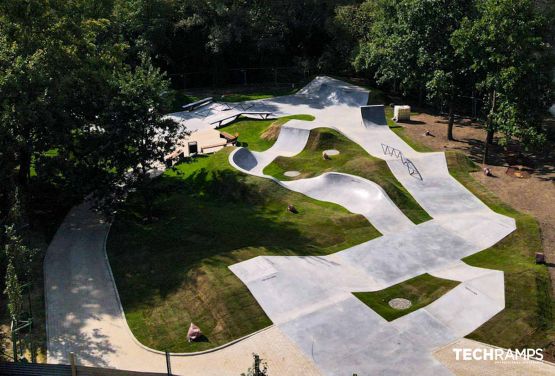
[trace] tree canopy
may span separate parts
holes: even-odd
[[[501,131],[506,138],[517,137],[525,145],[537,145],[544,141],[542,123],[547,108],[551,105],[553,98],[553,83],[552,70],[554,65],[553,47],[547,41],[550,34],[553,13],[545,13],[538,11],[534,1],[528,0],[499,1],[495,0],[478,0],[476,5],[474,18],[464,18],[461,26],[453,35],[452,42],[458,56],[471,62],[470,69],[475,75],[475,85],[484,95],[488,110],[487,117],[488,131]]]
[[[490,143],[494,131],[500,131],[505,140],[516,137],[526,146],[537,146],[544,140],[542,122],[546,110],[553,99],[553,57],[554,47],[550,43],[553,39],[553,5],[544,4],[531,0],[477,0],[473,1],[451,0],[434,0],[430,1],[412,0],[368,0],[357,6],[350,6],[350,14],[342,17],[342,22],[354,29],[353,34],[359,41],[355,51],[353,63],[357,70],[374,77],[379,84],[390,84],[394,90],[399,89],[403,94],[420,96],[420,104],[424,95],[433,102],[446,104],[449,110],[448,138],[452,139],[453,110],[458,94],[475,92],[483,98]],[[360,19],[367,27],[359,27]]]
[[[486,148],[496,131],[503,143],[514,139],[526,148],[539,147],[545,140],[543,118],[554,99],[555,4],[547,0],[109,0],[1,0],[0,5],[0,244],[0,274],[6,274],[6,288],[12,316],[19,315],[22,285],[29,279],[20,263],[27,263],[33,252],[24,246],[18,230],[34,223],[32,199],[46,201],[54,197],[68,206],[92,196],[102,208],[112,210],[131,189],[141,186],[148,202],[149,172],[171,148],[177,125],[163,116],[170,111],[171,91],[183,87],[186,78],[196,73],[202,86],[228,85],[227,72],[247,68],[274,70],[280,67],[294,67],[297,71],[368,78],[373,84],[434,107],[447,108],[449,123],[446,134],[452,139],[455,112],[463,94],[482,99],[482,119],[488,134]]]

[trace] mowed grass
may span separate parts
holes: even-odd
[[[428,305],[458,285],[460,282],[435,277],[428,274],[423,274],[382,290],[371,292],[358,292],[352,293],[360,300],[388,321],[394,320],[411,312],[415,311]],[[401,310],[392,308],[388,302],[395,298],[402,298],[410,300],[412,304],[408,309]]]
[[[256,151],[264,151],[270,148],[275,143],[275,137],[263,137],[264,133],[270,128],[273,128],[274,132],[273,133],[277,135],[281,126],[290,120],[314,121],[314,117],[310,115],[301,114],[282,117],[278,119],[268,120],[255,120],[244,117],[240,117],[239,120],[223,127],[219,130],[232,134],[239,133],[238,146],[247,147],[251,150]]]
[[[546,266],[535,264],[534,253],[542,250],[540,227],[533,216],[516,211],[475,180],[469,173],[479,171],[478,167],[463,154],[458,152],[446,152],[447,162],[452,175],[493,210],[501,214],[515,218],[518,229],[492,247],[464,259],[467,264],[478,267],[503,270],[505,280],[505,309],[468,336],[473,339],[508,348],[545,348],[552,344],[555,335],[553,299],[551,293],[551,283]]]
[[[278,157],[269,165],[265,168],[264,173],[275,177],[281,180],[291,180],[311,177],[332,171],[346,173],[359,176],[375,182],[383,188],[395,203],[414,223],[419,224],[432,218],[416,201],[394,176],[385,161],[371,156],[361,147],[338,132],[327,128],[319,128],[311,131],[306,147],[302,152],[293,157]],[[329,160],[323,159],[322,152],[329,149],[336,149],[340,151],[339,155],[331,156]],[[285,176],[284,172],[293,170],[301,172],[298,177],[292,178]]]
[[[227,267],[259,255],[326,255],[369,240],[380,235],[362,216],[353,214],[334,204],[320,202],[281,187],[271,180],[244,175],[227,164],[231,148],[226,148],[216,154],[179,165],[173,170],[168,171],[155,182],[165,194],[157,199],[154,215],[159,219],[147,224],[142,220],[146,216],[139,194],[130,195],[124,208],[117,215],[111,229],[107,246],[109,257],[128,323],[135,336],[144,344],[156,349],[180,352],[191,352],[215,347],[268,326],[271,322],[243,283]],[[187,330],[191,321],[198,325],[206,336],[206,341],[189,343],[186,339]],[[294,215],[286,210],[288,204],[294,204],[300,213]]]

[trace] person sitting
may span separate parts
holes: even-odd
[[[193,323],[191,322],[187,335],[187,338],[188,342],[196,341],[202,337],[202,333],[199,327],[198,327]]]

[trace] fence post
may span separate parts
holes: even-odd
[[[165,353],[166,360],[167,374],[168,376],[172,376],[171,365],[170,353],[166,350]]]
[[[77,375],[76,364],[76,360],[74,352],[70,352],[69,356],[70,358],[71,372],[72,376],[76,376]]]

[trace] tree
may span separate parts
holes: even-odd
[[[75,184],[85,176],[93,176],[94,185],[89,188],[106,204],[114,203],[123,198],[130,189],[139,185],[144,186],[149,184],[151,171],[160,166],[171,147],[177,130],[177,123],[162,116],[167,110],[167,99],[165,95],[169,89],[169,83],[159,69],[154,67],[148,57],[144,56],[137,67],[124,67],[119,71],[115,71],[109,81],[109,98],[103,111],[89,124],[84,127],[75,141],[71,151],[75,162],[81,161],[75,175]],[[154,199],[150,196],[145,199]]]
[[[3,292],[7,295],[8,307],[9,313],[12,321],[17,322],[21,315],[23,303],[23,290],[18,278],[15,268],[12,262],[8,260],[8,265],[6,271],[5,291]]]
[[[542,123],[546,110],[552,102],[553,94],[552,72],[554,64],[552,47],[546,42],[550,31],[550,20],[546,15],[550,12],[539,12],[533,0],[476,0],[476,17],[464,19],[459,30],[454,33],[452,41],[458,56],[472,61],[471,69],[477,76],[476,88],[484,95],[487,134],[483,162],[487,162],[488,147],[493,141],[494,132],[499,131],[504,136],[500,142],[505,143],[512,138],[518,139],[525,147],[534,147],[542,144],[545,138],[542,129]]]
[[[20,329],[26,327],[30,329],[32,326],[30,299],[26,318],[24,315],[23,300],[23,290],[26,286],[29,289],[32,284],[32,273],[34,258],[36,251],[25,246],[21,239],[16,233],[12,225],[5,228],[5,239],[4,254],[7,260],[5,279],[5,288],[4,292],[7,297],[7,304],[12,323],[12,342],[14,354],[14,358],[17,362],[18,343],[21,339],[17,340]],[[33,351],[34,347],[32,335],[29,332],[28,340],[30,345],[32,360],[35,355]]]
[[[8,146],[1,155],[4,168],[0,171],[8,182],[12,182],[12,191],[16,184],[19,189],[23,208],[27,213],[28,189],[33,161],[69,138],[76,123],[83,121],[83,113],[94,116],[90,110],[92,101],[78,97],[83,88],[90,88],[93,93],[98,79],[83,80],[83,72],[93,64],[84,64],[87,56],[103,57],[112,63],[114,54],[102,54],[103,50],[95,48],[94,40],[105,28],[105,22],[89,22],[79,11],[83,2],[44,1],[34,0],[25,2],[17,1],[1,1],[0,6],[0,107],[0,133],[6,137],[5,142]],[[105,45],[115,49],[113,42],[109,40]],[[8,200],[12,193],[8,192],[4,195],[4,200]]]
[[[0,134],[7,147],[2,151],[0,171],[13,186],[0,190],[2,217],[12,203],[15,190],[19,187],[24,209],[28,211],[26,202],[32,164],[38,179],[53,182],[80,199],[93,191],[102,199],[113,196],[113,189],[124,187],[128,190],[145,169],[151,169],[153,161],[161,159],[173,134],[173,122],[162,119],[168,99],[162,94],[169,90],[167,78],[153,66],[149,58],[141,57],[137,50],[131,50],[121,34],[121,27],[105,17],[112,17],[112,6],[109,0],[84,1],[35,1],[24,6],[18,1],[5,1],[0,4],[0,109]],[[55,151],[53,158],[44,158],[45,152]]]
[[[421,103],[426,92],[429,98],[447,104],[449,115],[447,134],[449,139],[453,139],[452,131],[454,120],[453,106],[457,94],[464,86],[463,68],[460,63],[460,59],[455,59],[455,52],[451,45],[451,36],[458,27],[461,19],[470,12],[469,2],[465,0],[434,0],[430,1],[414,0],[404,0],[400,2],[388,0],[368,0],[360,6],[359,10],[363,15],[354,17],[354,20],[371,20],[371,26],[366,28],[366,36],[359,36],[360,42],[359,51],[353,63],[359,70],[374,71],[377,82],[381,84],[388,82],[392,83],[395,91],[398,86],[404,94],[416,92]],[[361,22],[356,22],[353,28],[355,33],[365,30],[364,26],[355,26]]]
[[[5,237],[4,252],[8,265],[12,265],[14,273],[18,276],[18,280],[27,283],[32,282],[32,270],[35,254],[36,256],[36,250],[28,248],[23,242],[20,236],[16,232],[13,226],[5,226]]]

